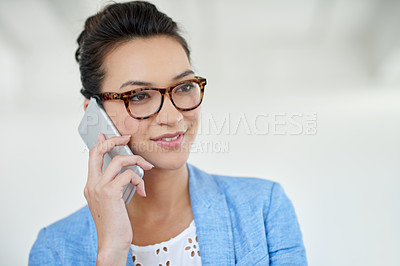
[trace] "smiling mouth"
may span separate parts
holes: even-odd
[[[167,141],[172,141],[178,139],[180,135],[184,135],[187,131],[188,130],[184,131],[178,131],[174,133],[170,133],[164,134],[150,140],[156,141],[160,140]]]
[[[169,138],[161,138],[160,140],[168,141],[172,141],[177,139],[180,135],[180,134],[176,135],[175,137]]]
[[[166,149],[172,149],[180,147],[184,140],[185,135],[184,133],[182,134],[178,134],[173,137],[166,138],[168,137],[161,138],[154,140],[153,141],[159,146]]]

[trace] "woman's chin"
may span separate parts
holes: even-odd
[[[180,153],[182,154],[170,154],[163,156],[157,154],[157,158],[152,158],[151,163],[157,168],[168,170],[175,170],[179,169],[185,165],[188,159],[189,155],[190,154],[184,154]]]

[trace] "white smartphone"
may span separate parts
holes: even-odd
[[[121,136],[104,109],[98,104],[96,98],[92,97],[91,98],[84,115],[79,125],[78,130],[80,135],[89,149],[93,148],[97,143],[97,139],[98,133],[103,133],[107,139],[114,136]],[[103,166],[102,171],[104,172],[107,166],[116,155],[134,155],[127,144],[122,146],[116,146],[104,156]],[[126,204],[128,204],[132,197],[137,187],[130,183],[124,187],[123,198]],[[117,176],[127,169],[131,169],[143,179],[144,171],[139,165],[133,165],[131,166],[123,167]]]

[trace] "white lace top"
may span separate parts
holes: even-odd
[[[201,260],[194,220],[193,220],[188,227],[178,235],[163,242],[151,245],[143,246],[139,246],[132,244],[131,245],[132,258],[135,266],[151,266],[156,265],[160,266],[189,265],[197,266],[201,265]]]

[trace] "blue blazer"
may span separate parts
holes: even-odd
[[[192,165],[187,163],[189,174],[189,192],[196,229],[201,257],[202,265],[307,265],[306,255],[301,232],[294,208],[290,200],[279,183],[259,178],[249,177],[238,177],[209,174]],[[69,216],[41,229],[29,255],[29,265],[95,265],[97,252],[97,237],[95,225],[87,205]],[[127,259],[127,265],[133,265],[132,256],[130,250]]]

